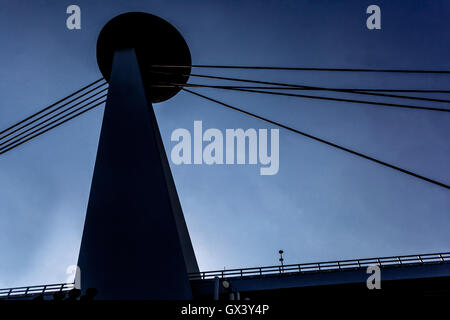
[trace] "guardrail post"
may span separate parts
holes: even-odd
[[[397,257],[399,264],[402,264],[401,258],[399,257]]]
[[[213,300],[217,301],[218,299],[219,301],[219,277],[216,276],[214,279],[214,293]]]
[[[259,271],[260,275],[262,275],[262,268],[260,266]]]
[[[298,267],[300,273],[301,271],[301,265],[299,263]]]
[[[13,288],[10,288],[10,289],[7,296],[8,297],[11,295]]]
[[[338,269],[341,270],[341,266],[339,261],[337,262],[338,266]]]
[[[417,257],[420,263],[424,263],[423,262],[420,255],[417,256]]]
[[[444,260],[442,256],[442,254],[439,254],[440,259],[443,263],[444,261]]]

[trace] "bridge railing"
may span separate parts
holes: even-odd
[[[212,279],[216,277],[225,278],[270,275],[294,273],[319,272],[332,271],[342,271],[352,269],[366,268],[371,265],[385,266],[416,265],[434,263],[446,263],[450,262],[450,252],[444,253],[434,253],[430,254],[410,255],[359,259],[321,262],[313,263],[293,264],[281,266],[281,265],[274,266],[232,269],[202,272],[198,273],[189,273],[190,280]]]
[[[37,285],[36,286],[20,287],[0,289],[0,299],[5,298],[10,298],[15,297],[13,298],[32,296],[43,294],[44,295],[48,295],[53,294],[57,292],[65,292],[69,291],[74,288],[74,283],[63,283],[61,284]]]
[[[415,265],[445,263],[450,263],[450,252],[439,253],[412,255],[359,259],[309,263],[260,267],[209,271],[189,274],[190,280],[213,279],[216,277],[225,278],[284,274],[314,272],[340,271],[365,268],[370,265],[387,266]],[[37,296],[41,294],[48,295],[58,292],[67,292],[74,288],[74,283],[64,283],[60,284],[38,285],[34,286],[0,289],[0,299]]]

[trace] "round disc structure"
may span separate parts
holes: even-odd
[[[118,16],[109,21],[100,32],[97,42],[97,63],[104,78],[109,82],[115,50],[134,48],[137,56],[144,84],[150,94],[152,103],[164,101],[172,97],[181,90],[181,87],[161,87],[170,84],[184,85],[188,80],[191,69],[191,57],[188,45],[175,27],[163,19],[151,14],[140,12],[129,12]],[[157,66],[189,66],[184,68],[162,67]]]

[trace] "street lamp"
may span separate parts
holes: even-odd
[[[283,250],[279,250],[280,257],[279,262],[280,260],[282,271],[284,267],[284,265],[283,260],[284,262],[283,255],[284,251]]]

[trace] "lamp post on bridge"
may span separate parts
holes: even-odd
[[[284,271],[284,261],[283,256],[282,256],[284,252],[283,250],[279,250],[280,257],[279,260],[281,264],[281,270]]]

